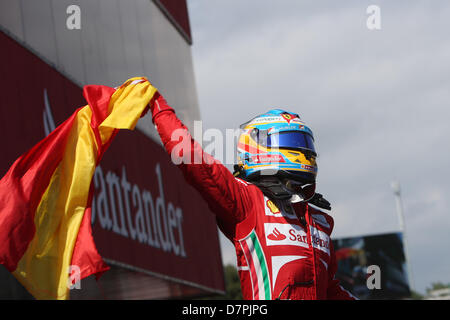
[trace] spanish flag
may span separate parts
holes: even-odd
[[[85,86],[83,92],[88,104],[80,108],[68,119],[30,150],[17,159],[7,173],[0,181],[0,261],[36,299],[68,299],[70,290],[69,274],[70,270],[78,270],[81,279],[94,274],[98,277],[108,269],[97,251],[91,232],[91,203],[93,192],[92,178],[96,167],[119,129],[134,129],[139,118],[145,113],[152,98],[157,91],[146,78],[131,78],[118,88],[93,85]]]

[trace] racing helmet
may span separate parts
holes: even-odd
[[[237,159],[238,163],[235,167],[236,175],[248,181],[257,180],[261,177],[266,176],[275,176],[281,179],[286,179],[290,181],[296,181],[301,184],[315,184],[317,169],[316,159],[317,155],[314,145],[314,139],[312,131],[300,118],[298,114],[279,109],[274,109],[256,117],[240,126],[242,132],[239,137],[237,149]]]

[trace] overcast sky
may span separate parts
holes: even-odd
[[[335,223],[334,238],[399,231],[394,197],[390,184],[393,179],[401,183],[410,258],[416,291],[423,292],[434,281],[450,282],[450,214],[449,209],[450,179],[450,38],[450,2],[445,0],[427,1],[346,1],[188,0],[193,38],[192,48],[200,108],[204,128],[233,128],[255,116],[275,107],[297,112],[313,130],[319,155],[318,192],[323,193],[332,204]],[[381,30],[369,30],[366,25],[368,5],[377,4],[381,10]],[[222,238],[224,263],[235,263],[234,250],[229,241]]]

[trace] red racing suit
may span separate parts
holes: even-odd
[[[341,287],[334,277],[337,265],[330,236],[333,228],[333,219],[327,214],[305,203],[277,202],[267,198],[257,186],[235,177],[225,166],[203,151],[200,145],[193,140],[188,130],[177,117],[174,111],[158,93],[150,105],[153,120],[165,148],[182,171],[187,181],[198,190],[216,216],[219,228],[234,245],[236,250],[238,269],[243,297],[245,299],[355,299],[352,295]]]

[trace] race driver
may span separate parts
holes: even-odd
[[[352,294],[342,288],[334,277],[337,267],[333,246],[330,237],[333,227],[333,218],[319,208],[330,209],[328,202],[315,192],[315,182],[317,169],[313,135],[310,129],[296,114],[281,110],[272,110],[249,121],[241,126],[242,132],[238,144],[238,161],[234,175],[221,163],[203,151],[201,147],[191,136],[188,130],[177,117],[173,108],[169,106],[163,96],[157,93],[150,104],[153,120],[165,148],[182,171],[187,181],[198,190],[216,216],[218,226],[235,247],[237,258],[237,267],[244,299],[313,299],[355,299]],[[187,141],[190,147],[179,148],[179,144]]]

